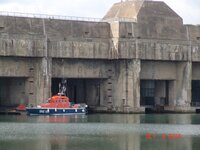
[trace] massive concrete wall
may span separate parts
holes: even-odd
[[[162,61],[164,62],[158,61],[142,61],[141,64],[141,68],[140,79],[147,80],[176,80],[177,78],[177,73],[176,71],[178,67],[177,66],[177,62],[172,62]]]
[[[22,101],[27,104],[37,104],[43,102],[51,95],[52,78],[57,78],[80,79],[73,84],[80,84],[80,93],[85,88],[85,98],[89,105],[99,110],[119,112],[141,112],[145,110],[140,105],[140,80],[152,80],[156,81],[157,89],[156,98],[158,102],[160,97],[166,96],[165,88],[167,83],[169,87],[169,110],[178,111],[190,111],[191,95],[191,80],[200,80],[199,66],[200,62],[200,27],[191,25],[184,26],[181,18],[163,2],[145,1],[127,1],[116,4],[104,19],[110,22],[94,22],[63,20],[59,20],[51,18],[46,19],[4,16],[0,16],[0,78],[13,77],[9,90],[18,89],[15,94],[19,101],[15,100],[4,104],[15,104]],[[122,17],[128,17],[130,20],[121,21]],[[6,86],[0,86],[5,90]],[[19,83],[16,80],[20,78]],[[82,94],[78,94],[80,98]],[[18,84],[15,87],[14,83]],[[0,96],[5,96],[1,93]]]
[[[194,111],[190,108],[191,100],[191,81],[194,79],[199,79],[198,70],[198,63],[190,63],[193,62],[198,62],[200,57],[199,50],[200,47],[199,42],[199,26],[187,26],[183,25],[182,18],[179,16],[163,2],[145,1],[139,6],[135,1],[131,1],[127,2],[121,2],[113,6],[104,18],[105,20],[109,20],[111,25],[111,34],[116,54],[118,59],[137,59],[141,61],[141,68],[138,66],[141,70],[139,77],[142,80],[152,80],[156,81],[156,94],[160,89],[161,95],[157,94],[157,98],[167,94],[163,91],[166,86],[164,81],[167,81],[168,91],[169,109],[173,109],[173,111]],[[121,79],[115,79],[121,82],[122,85],[126,85],[128,87],[129,84],[125,84],[127,75],[125,69],[124,70]],[[137,18],[134,23],[127,20],[123,22],[121,21],[121,17],[127,17]],[[126,8],[128,10],[137,6],[141,8],[137,9],[133,12],[129,12],[129,14],[123,13]],[[140,86],[136,84],[130,89],[136,89]],[[119,22],[112,21],[112,16],[114,21],[118,19]],[[126,64],[121,68],[127,68]]]
[[[3,56],[9,56],[34,57],[41,57],[45,54],[43,54],[44,50],[43,51],[44,45],[44,39],[39,37],[30,37],[27,39],[20,36],[7,36],[1,35],[0,38],[0,48],[1,46],[0,55]]]
[[[37,104],[42,102],[51,95],[51,88],[52,68],[59,72],[56,74],[52,74],[58,77],[62,77],[59,71],[60,67],[55,66],[54,59],[52,64],[52,58],[72,58],[95,59],[108,59],[112,56],[109,54],[110,48],[110,27],[108,23],[89,22],[79,21],[72,21],[48,19],[18,17],[0,16],[0,55],[2,58],[0,61],[1,67],[0,72],[0,76],[19,77],[26,77],[26,87],[27,91],[25,94],[28,98],[29,104]],[[94,78],[98,76],[100,77],[104,75],[95,70],[91,72],[91,67],[96,69],[95,63],[91,66],[89,61],[85,65],[80,62],[80,66],[77,72],[86,71],[86,67],[88,75],[84,74],[81,76]],[[72,74],[77,71],[68,66],[67,70],[71,69],[67,77],[76,77]]]
[[[31,72],[31,68],[33,68],[33,64],[31,60],[28,58],[12,57],[0,57],[0,76],[3,77],[27,77],[32,76]]]
[[[138,27],[139,33],[138,31],[138,36],[142,38],[150,38],[169,39],[179,39],[183,40],[186,39],[186,32],[185,27],[184,27],[182,22],[182,18],[179,16],[170,8],[163,2],[147,1],[145,1],[142,6],[139,12],[137,17]]]
[[[70,78],[98,78],[102,79],[104,78],[108,78],[108,76],[107,71],[110,65],[109,66],[109,61],[95,60],[87,61],[89,60],[78,60],[68,59],[70,60],[62,59],[53,59],[52,66],[52,77],[57,77],[61,78],[65,77]]]

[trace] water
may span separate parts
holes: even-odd
[[[28,116],[24,115],[18,116],[0,116],[0,150],[78,150],[199,150],[200,144],[200,115],[196,114],[164,114],[160,115],[156,114],[132,114],[128,115],[122,114],[92,114],[94,115],[61,116]],[[179,135],[179,137],[175,137],[175,135]],[[173,135],[173,137],[168,135]],[[149,137],[150,134],[151,140]]]

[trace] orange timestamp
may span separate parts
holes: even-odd
[[[145,137],[147,138],[145,139],[152,140],[158,138],[160,138],[164,140],[168,139],[169,140],[181,139],[183,137],[182,134],[178,133],[167,133],[169,134],[163,133],[160,135],[159,136],[154,133],[146,133]]]

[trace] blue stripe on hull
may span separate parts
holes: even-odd
[[[61,115],[76,114],[86,114],[86,109],[84,108],[79,108],[75,109],[71,108],[65,109],[51,109],[35,108],[27,108],[26,110],[29,115]]]

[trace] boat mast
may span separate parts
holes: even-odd
[[[67,79],[63,78],[61,81],[61,83],[59,83],[59,91],[58,95],[66,95],[67,87]]]

